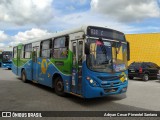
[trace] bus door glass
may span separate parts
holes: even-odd
[[[36,80],[37,82],[38,78],[38,65],[37,61],[38,51],[39,47],[37,46],[35,47],[33,47],[32,60],[32,76],[33,80]]]
[[[72,44],[73,57],[72,72],[72,82],[71,91],[78,94],[82,94],[82,60],[83,56],[82,58],[83,54],[83,41],[79,40],[75,41],[73,41]]]

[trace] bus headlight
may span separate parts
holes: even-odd
[[[91,84],[94,82],[91,78],[90,81]]]
[[[89,82],[91,86],[96,87],[100,86],[99,85],[97,82],[89,77],[86,77],[86,78]]]
[[[125,78],[126,82],[128,79],[128,77],[126,75]]]

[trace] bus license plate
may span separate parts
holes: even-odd
[[[115,92],[116,90],[115,89],[111,89],[110,93],[111,92]]]

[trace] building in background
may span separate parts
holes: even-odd
[[[126,38],[128,42],[129,40],[130,46],[130,59],[129,64],[135,61],[141,62],[145,61],[146,62],[152,62],[157,63],[160,67],[160,33],[148,33],[144,34],[126,34]]]

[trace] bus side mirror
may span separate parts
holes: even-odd
[[[130,58],[130,44],[131,43],[127,42],[127,59],[129,62]]]
[[[90,54],[90,44],[89,43],[85,43],[85,53],[86,55]]]

